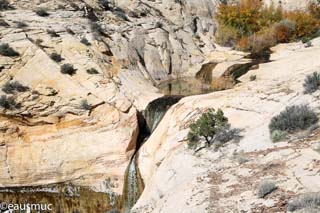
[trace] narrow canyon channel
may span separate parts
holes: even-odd
[[[139,123],[140,132],[138,137],[137,146],[134,154],[126,171],[125,175],[125,179],[123,194],[123,208],[125,213],[129,213],[131,209],[137,201],[142,193],[144,188],[144,184],[140,174],[138,165],[137,160],[139,156],[138,151],[142,144],[145,142],[155,129],[169,108],[180,100],[183,96],[174,95],[170,96],[164,96],[153,101],[149,103],[146,109],[140,114]]]

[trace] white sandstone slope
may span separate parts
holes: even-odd
[[[320,191],[320,184],[318,183],[320,172],[319,168],[320,154],[312,149],[320,135],[319,130],[308,139],[298,141],[294,143],[272,143],[269,137],[268,126],[270,119],[286,107],[295,104],[307,103],[318,112],[320,108],[319,92],[309,95],[303,93],[303,83],[306,75],[320,70],[320,38],[312,40],[313,46],[306,49],[302,43],[285,44],[274,47],[271,57],[272,62],[260,65],[258,69],[250,71],[239,80],[243,81],[233,89],[209,94],[184,98],[169,110],[157,128],[152,135],[139,151],[139,167],[146,187],[141,197],[135,207],[135,212],[241,212],[241,210],[252,212],[283,212],[286,204],[292,196],[302,192],[313,191]],[[243,137],[239,144],[230,144],[216,152],[212,150],[202,152],[195,157],[192,151],[187,149],[186,138],[189,123],[195,120],[205,108],[222,108],[233,127],[245,129],[242,133]],[[255,194],[257,185],[264,178],[273,179],[280,188],[265,199],[258,199]],[[250,82],[249,75],[257,75],[257,80]]]

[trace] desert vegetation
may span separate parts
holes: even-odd
[[[265,180],[261,181],[258,187],[257,194],[258,198],[264,198],[264,197],[272,192],[277,189],[277,187],[273,181],[269,180]]]
[[[35,10],[35,12],[38,16],[45,17],[49,16],[49,14],[45,8],[40,8],[42,7],[38,8]]]
[[[277,8],[272,5],[267,7],[259,0],[242,0],[239,3],[235,4],[220,3],[216,17],[219,25],[216,37],[216,41],[222,45],[235,47],[240,50],[256,53],[265,50],[278,43],[288,42],[301,39],[306,42],[307,41],[319,34],[320,21],[319,17],[320,3],[314,3],[310,5],[308,11],[302,11],[298,10],[288,12],[284,11],[279,7]]]
[[[300,212],[319,212],[320,210],[320,193],[318,192],[312,192],[314,193],[309,193],[303,194],[293,200],[288,204],[287,209],[288,211],[292,212],[300,210],[306,210]]]
[[[13,94],[17,92],[24,92],[29,90],[29,87],[22,85],[20,82],[16,81],[9,81],[5,83],[2,89],[2,91],[8,94]]]
[[[76,70],[72,64],[63,64],[61,67],[61,73],[63,74],[74,75],[76,72]]]
[[[91,69],[87,69],[87,73],[90,74],[99,74],[99,72],[94,68],[89,68]]]
[[[54,30],[50,30],[52,29],[48,30],[47,29],[47,33],[52,37],[60,37],[60,35]]]
[[[0,0],[0,11],[5,10],[11,9],[11,7],[10,3],[6,0]]]
[[[250,77],[250,81],[255,81],[257,78],[257,76],[255,75],[251,75]]]
[[[303,85],[305,90],[304,92],[308,94],[314,93],[316,91],[320,88],[320,73],[316,72],[315,72],[311,74],[306,77]]]
[[[98,0],[98,3],[100,7],[107,11],[108,10],[110,10],[110,5],[109,0]]]
[[[0,45],[0,55],[5,56],[12,57],[19,56],[19,53],[14,50],[14,49],[9,46],[9,44],[5,43],[1,44]]]
[[[90,46],[91,44],[84,36],[80,41],[81,43],[87,46]]]
[[[54,61],[58,63],[62,61],[63,59],[60,54],[56,53],[51,53],[50,56],[50,58]]]
[[[0,20],[0,26],[6,27],[10,26],[5,20],[1,19]]]
[[[1,96],[0,97],[0,107],[7,110],[11,110],[14,109],[19,108],[19,104],[17,104],[14,98],[10,96],[3,95]]]
[[[92,107],[88,102],[86,99],[82,99],[84,100],[81,100],[80,104],[80,108],[84,110],[90,110]]]
[[[285,137],[287,133],[293,133],[296,131],[300,130],[304,130],[310,127],[318,122],[318,118],[316,113],[307,105],[303,104],[304,105],[295,105],[288,107],[278,115],[272,118],[270,123],[269,124],[269,129],[271,134],[271,138],[274,142],[281,141]]]
[[[240,130],[232,128],[228,121],[228,118],[224,116],[223,110],[219,109],[216,111],[213,109],[209,109],[208,112],[203,113],[200,118],[190,125],[190,129],[188,135],[188,147],[195,150],[197,152],[204,148],[209,148],[213,143],[217,148],[220,146],[230,141],[239,137]]]
[[[98,35],[104,35],[104,31],[102,27],[99,23],[95,22],[91,22],[90,24],[90,28],[92,32]]]
[[[15,23],[17,28],[23,28],[28,27],[28,24],[22,21],[19,21]]]

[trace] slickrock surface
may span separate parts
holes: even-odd
[[[319,145],[320,131],[311,133],[307,132],[301,133],[290,141],[278,143],[271,143],[268,127],[271,118],[276,115],[287,106],[296,104],[307,103],[319,113],[320,105],[319,92],[309,95],[303,93],[303,83],[306,75],[318,70],[320,66],[319,56],[320,52],[320,39],[314,39],[312,47],[306,49],[302,43],[296,43],[276,46],[271,57],[272,62],[260,65],[258,69],[250,71],[239,79],[243,82],[233,89],[204,95],[185,98],[170,109],[152,135],[140,150],[139,161],[139,167],[146,186],[141,198],[135,206],[136,212],[239,212],[243,211],[256,212],[284,212],[286,205],[290,198],[302,192],[319,191],[320,187],[318,181],[320,177],[319,169],[320,155],[315,149]],[[189,123],[193,121],[207,108],[222,108],[233,127],[242,128],[242,138],[239,144],[230,144],[216,152],[212,150],[193,155],[193,151],[187,149],[186,138]],[[272,179],[278,187],[277,191],[269,195],[264,199],[258,199],[256,195],[257,185],[264,179]],[[253,74],[257,75],[257,80],[250,82],[249,77]]]

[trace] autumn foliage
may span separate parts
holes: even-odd
[[[223,45],[232,46],[244,51],[258,52],[268,48],[278,43],[288,42],[300,39],[307,38],[309,39],[315,37],[319,31],[320,23],[320,5],[315,3],[309,6],[309,11],[293,11],[289,12],[283,11],[281,7],[276,8],[272,5],[267,7],[259,0],[242,0],[236,4],[220,4],[216,16],[219,26],[216,36],[217,42]]]

